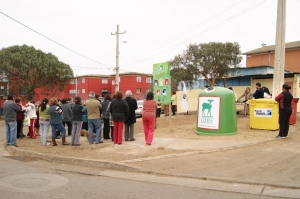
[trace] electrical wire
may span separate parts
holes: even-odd
[[[257,3],[259,1],[256,1],[256,3],[248,7],[243,10],[236,13],[228,18],[213,26],[191,37],[179,43],[168,48],[164,50],[159,51],[156,53],[152,54],[152,55],[145,58],[137,61],[130,64],[128,64],[121,67],[126,67],[142,62],[151,58],[157,55],[170,50],[176,47],[185,43],[190,40],[195,38],[208,32],[232,20],[238,16],[240,16],[253,9],[259,5],[265,2],[265,0],[264,1]]]
[[[41,36],[62,47],[76,54],[89,60],[104,66],[106,66],[110,68],[115,68],[110,66],[97,61],[86,56],[71,49],[62,44],[61,44],[46,36],[31,28],[15,19],[6,14],[1,11],[0,12],[0,13],[12,20],[21,25],[32,31]]]
[[[190,33],[195,30],[194,28],[200,25],[203,25],[208,23],[217,17],[225,13],[245,0],[239,0],[235,2],[234,3],[210,16],[198,23],[193,25],[180,33],[174,37],[161,43],[155,47],[149,50],[147,50],[151,52],[157,49],[158,47],[163,46],[166,44],[169,45],[177,41],[178,37],[179,38],[186,33]],[[125,66],[130,65],[132,61],[128,62],[130,63],[125,64]]]

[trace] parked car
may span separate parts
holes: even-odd
[[[137,104],[138,108],[135,110],[136,118],[138,116],[142,116],[143,110],[143,100],[137,100]]]

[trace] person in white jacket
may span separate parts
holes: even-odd
[[[36,112],[36,108],[33,100],[28,100],[30,101],[26,104],[25,108],[26,106],[26,118],[27,116],[30,121],[29,126],[29,134],[28,136],[33,139],[36,138],[35,129],[35,121],[37,118]]]

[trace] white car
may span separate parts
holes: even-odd
[[[136,118],[138,116],[142,116],[143,110],[143,100],[137,100],[137,104],[138,108],[135,110]]]

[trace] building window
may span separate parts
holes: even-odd
[[[137,76],[137,82],[141,82],[142,81],[142,77],[141,76]]]
[[[85,78],[82,78],[82,83],[85,83]]]
[[[84,94],[85,93],[85,89],[82,89],[82,93]]]
[[[73,89],[68,91],[70,92],[68,93],[72,94],[76,94],[76,89]]]
[[[75,84],[75,80],[74,79],[70,81],[70,84]]]
[[[102,79],[102,84],[108,84],[108,79]]]
[[[136,91],[136,93],[142,93],[142,89],[141,88],[137,88]]]
[[[151,77],[147,77],[146,79],[146,83],[152,83],[152,78]]]

